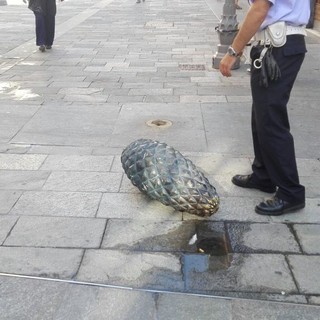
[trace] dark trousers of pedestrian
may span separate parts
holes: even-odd
[[[252,65],[251,82],[251,86],[253,102],[252,109],[252,128],[253,142],[255,158],[252,166],[253,174],[253,179],[260,184],[268,186],[278,186],[276,196],[284,201],[301,203],[305,201],[305,188],[300,183],[297,168],[293,136],[290,132],[290,126],[288,117],[287,106],[292,88],[305,56],[306,48],[304,36],[300,35],[288,35],[286,44],[282,47],[272,49],[273,55],[281,70],[281,78],[276,81],[270,82],[268,87],[266,88],[259,85],[260,70],[255,69]],[[251,53],[252,61],[259,56],[257,48],[253,47]]]
[[[55,31],[55,16],[53,15],[45,15],[37,13],[35,13],[36,33],[36,44],[37,46],[44,45],[50,46],[53,44]]]

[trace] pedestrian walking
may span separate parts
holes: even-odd
[[[308,23],[310,12],[310,2],[306,0],[289,0],[285,1],[273,0],[250,0],[250,8],[237,35],[220,64],[220,72],[227,77],[231,76],[230,70],[248,42],[254,36],[256,42],[251,51],[252,64],[251,70],[252,114],[251,124],[254,152],[254,160],[252,166],[252,173],[248,175],[237,175],[232,178],[232,182],[239,187],[257,189],[270,193],[275,193],[273,197],[257,205],[254,210],[259,214],[266,215],[279,215],[295,211],[305,207],[305,186],[300,185],[296,162],[293,137],[290,130],[287,108],[291,90],[303,61],[306,51],[304,26]]]
[[[36,45],[39,46],[39,51],[43,52],[47,49],[51,49],[53,44],[55,32],[55,26],[56,4],[56,0],[29,0],[28,8],[34,12],[35,18],[36,40]]]

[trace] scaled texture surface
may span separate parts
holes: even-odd
[[[187,159],[178,151],[164,143],[147,139],[139,139],[127,146],[122,153],[121,160],[123,168],[128,177],[135,186],[142,192],[166,205],[168,205],[179,211],[185,211],[198,216],[205,217],[210,216],[218,210],[219,206],[219,197],[215,189],[201,171],[193,164],[191,160]]]

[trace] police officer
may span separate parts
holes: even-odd
[[[255,34],[263,34],[268,26],[281,21],[285,22],[286,41],[284,45],[272,48],[272,55],[280,70],[281,76],[278,80],[269,81],[267,86],[261,85],[261,70],[251,66],[252,116],[251,123],[255,158],[252,167],[252,173],[248,175],[237,175],[232,178],[232,182],[239,187],[257,189],[270,193],[275,193],[273,197],[257,205],[254,210],[259,214],[274,216],[295,211],[305,207],[305,188],[299,181],[294,148],[294,141],[291,134],[287,111],[287,105],[293,85],[302,63],[306,52],[304,26],[308,23],[310,12],[310,0],[250,0],[250,8],[239,31],[227,53],[220,63],[220,72],[227,77],[232,76],[230,71],[238,56],[240,56],[245,46]],[[259,46],[253,46],[251,56],[252,60],[259,58]]]

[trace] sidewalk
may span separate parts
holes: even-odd
[[[319,135],[320,39],[314,32],[307,37],[308,53],[292,94],[289,108],[301,182],[306,186],[307,204],[303,211],[279,217],[266,217],[255,214],[253,207],[267,195],[253,190],[241,190],[231,184],[232,174],[249,172],[253,154],[250,127],[251,100],[248,75],[244,64],[228,80],[212,69],[212,57],[219,41],[215,29],[221,15],[222,0],[148,0],[139,4],[132,0],[69,0],[58,4],[56,39],[52,50],[42,53],[35,47],[33,14],[22,4],[17,2],[0,7],[0,28],[6,36],[0,38],[0,319],[19,319],[158,319],[233,319],[320,319],[320,191]],[[221,209],[207,220],[173,210],[143,196],[125,176],[120,163],[121,152],[129,143],[138,138],[148,138],[165,142],[193,161],[205,174],[216,188],[221,198]],[[195,245],[189,245],[189,241],[198,230],[219,236],[225,250],[222,255],[199,254]],[[145,123],[151,120],[169,120],[173,125],[166,127],[150,127]]]

